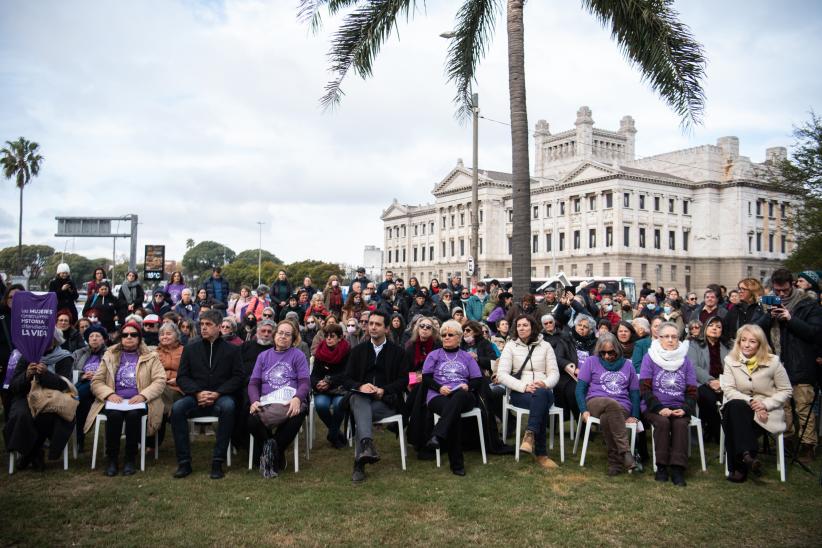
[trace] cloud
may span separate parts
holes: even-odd
[[[448,42],[437,35],[453,26],[453,4],[429,5],[410,22],[403,22],[379,54],[371,80],[347,79],[343,103],[335,112],[322,112],[317,101],[328,78],[326,50],[336,22],[330,20],[316,37],[297,21],[294,3],[245,0],[151,0],[135,2],[51,2],[0,4],[0,140],[23,135],[40,143],[46,160],[40,177],[25,191],[24,238],[94,256],[110,254],[110,239],[78,239],[69,243],[53,237],[56,215],[117,216],[135,212],[140,218],[138,245],[166,243],[169,257],[182,258],[186,238],[219,240],[237,251],[257,247],[259,219],[265,221],[262,245],[287,261],[309,258],[360,263],[364,244],[382,244],[380,214],[394,197],[409,203],[431,202],[430,190],[461,157],[470,165],[471,128],[454,120],[453,87],[445,82],[443,65]],[[621,56],[608,31],[574,3],[529,3],[526,10],[526,70],[530,126],[545,118],[554,132],[572,128],[578,106],[590,105],[598,128],[614,129],[625,113],[636,118],[639,156],[708,143],[725,134],[739,135],[742,153],[761,161],[766,146],[790,144],[791,126],[804,120],[822,91],[818,62],[820,10],[814,2],[782,9],[737,2],[681,4],[682,17],[705,47],[709,59],[705,124],[683,134],[677,118]],[[503,122],[509,120],[505,16],[501,13],[488,55],[479,69],[477,84],[483,116]],[[480,164],[484,169],[510,170],[510,128],[484,119],[480,128]],[[16,189],[8,182],[0,187],[0,246],[16,244]]]

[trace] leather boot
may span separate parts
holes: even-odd
[[[534,450],[534,434],[531,430],[526,430],[523,437],[520,447],[520,451],[531,454]]]

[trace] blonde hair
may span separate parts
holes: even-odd
[[[745,324],[738,329],[734,346],[730,354],[733,360],[740,361],[744,358],[741,350],[740,343],[742,336],[747,334],[755,338],[759,344],[757,352],[755,357],[758,363],[765,363],[771,360],[773,356],[771,349],[767,341],[764,331],[758,325],[752,324]]]
[[[302,341],[299,327],[297,323],[289,319],[285,319],[278,322],[276,326],[275,332],[283,325],[289,325],[292,329],[292,347],[298,347]]]
[[[737,286],[744,284],[744,285],[748,290],[754,297],[754,301],[760,298],[764,293],[764,289],[762,283],[758,279],[754,278],[744,278],[738,282]]]

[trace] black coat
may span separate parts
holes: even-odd
[[[434,314],[442,323],[453,318],[451,314],[453,307],[453,299],[450,305],[445,302],[444,300],[440,299],[436,304],[434,310]]]
[[[822,368],[816,363],[816,359],[820,354],[820,339],[822,339],[822,307],[810,298],[805,298],[796,305],[789,321],[780,323],[780,358],[788,374],[792,385],[801,384],[810,384],[814,385],[819,382]],[[768,314],[763,322],[766,335],[771,339],[771,324],[777,321]]]
[[[121,324],[125,322],[125,318],[131,313],[128,309],[129,304],[133,304],[135,309],[138,308],[142,308],[145,298],[145,292],[141,284],[137,284],[134,290],[134,295],[133,302],[129,303],[126,298],[121,287],[116,300],[116,305],[117,311]]]
[[[347,389],[357,389],[367,382],[366,378],[368,372],[372,367],[382,371],[386,382],[377,387],[384,389],[385,393],[382,400],[387,405],[398,411],[402,410],[403,402],[402,394],[406,391],[408,383],[408,363],[405,351],[400,347],[386,340],[385,344],[376,359],[373,344],[368,340],[355,346],[349,354],[344,374],[341,378],[341,384]]]
[[[755,324],[764,328],[767,323],[767,318],[768,314],[764,309],[762,305],[758,303],[748,304],[744,302],[740,302],[733,307],[722,320],[723,325],[722,336],[722,340],[730,340],[735,339],[737,330],[743,325],[748,324]]]
[[[178,371],[177,383],[186,395],[192,395],[203,390],[217,392],[222,395],[232,395],[241,388],[243,381],[243,365],[240,348],[219,338],[212,343],[203,339],[199,339],[188,344],[183,350]]]
[[[55,293],[57,297],[57,311],[64,309],[71,311],[73,321],[77,321],[77,312],[75,304],[79,296],[79,294],[73,281],[70,277],[64,280],[59,278],[52,279],[49,284],[49,291]],[[65,291],[62,290],[62,285],[69,284],[69,289]]]

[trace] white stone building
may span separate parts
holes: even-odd
[[[366,275],[370,280],[382,279],[383,253],[380,248],[373,245],[365,245],[363,253],[363,262],[362,266],[366,269]]]
[[[739,139],[725,136],[713,144],[635,159],[635,124],[630,115],[622,118],[618,131],[595,129],[590,108],[582,106],[578,111],[575,129],[551,135],[547,121],[540,120],[535,127],[534,175],[531,182],[532,277],[545,277],[563,270],[567,275],[630,276],[639,282],[698,291],[711,282],[733,287],[742,277],[764,278],[789,255],[793,244],[785,223],[796,200],[773,189],[767,178],[770,161],[787,157],[785,147],[767,148],[765,161],[758,164],[739,154]],[[422,205],[390,204],[381,217],[384,223],[384,268],[406,278],[415,275],[425,285],[434,277],[442,281],[453,273],[464,273],[470,251],[471,193],[471,170],[461,162],[433,187],[434,202]],[[512,206],[510,173],[479,171],[479,264],[483,277],[508,277],[511,273],[510,243]]]

